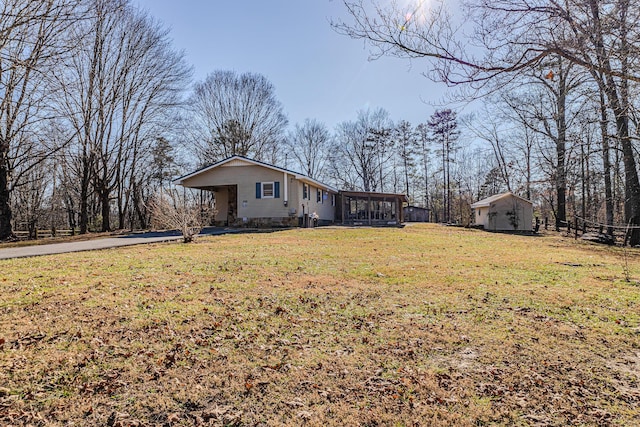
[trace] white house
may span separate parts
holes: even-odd
[[[319,224],[326,224],[335,222],[338,191],[331,187],[304,175],[265,163],[240,156],[233,156],[177,179],[173,183],[186,187],[215,192],[215,205],[217,212],[215,220],[217,224],[232,226],[244,225],[259,226],[301,226],[303,218],[317,218]]]
[[[481,226],[486,230],[493,231],[532,231],[533,215],[533,206],[532,202],[509,192],[489,197],[470,205],[474,212],[474,225]]]

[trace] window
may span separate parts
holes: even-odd
[[[319,188],[317,191],[317,202],[320,203],[322,202],[322,192]]]
[[[303,200],[308,198],[308,188],[307,184],[303,184]]]
[[[337,195],[333,194],[331,196],[331,202],[332,206],[336,206],[336,196]]]
[[[256,199],[267,198],[280,198],[280,193],[279,182],[256,182]]]
[[[262,185],[262,198],[273,198],[274,196],[274,183],[272,182],[263,182]]]

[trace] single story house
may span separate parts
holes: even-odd
[[[510,192],[504,193],[492,196],[472,204],[471,207],[474,212],[474,225],[481,226],[486,230],[493,231],[532,231],[533,225],[533,203]]]
[[[236,155],[176,179],[173,183],[185,187],[214,192],[216,213],[215,221],[216,225],[239,226],[298,226],[314,217],[319,225],[334,223],[336,215],[336,206],[338,202],[338,190],[301,174],[265,163]]]

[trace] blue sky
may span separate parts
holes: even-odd
[[[447,89],[442,85],[433,83],[420,74],[428,64],[388,57],[369,62],[369,48],[362,42],[338,34],[330,27],[329,20],[337,18],[347,18],[344,6],[340,0],[250,0],[246,1],[214,0],[133,0],[137,4],[169,28],[176,49],[185,51],[187,60],[194,68],[194,80],[203,80],[207,74],[215,70],[234,70],[238,72],[256,72],[264,75],[272,82],[292,126],[309,118],[319,119],[332,129],[341,121],[354,120],[359,109],[381,107],[386,109],[394,121],[405,119],[416,125],[426,121],[436,108],[426,102],[438,103]]]

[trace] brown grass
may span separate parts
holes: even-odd
[[[501,235],[422,224],[401,229],[330,228],[210,237],[190,245],[173,243],[0,262],[0,424],[55,426],[59,425],[162,426],[211,425],[399,425],[640,425],[640,292],[640,252],[631,249],[628,267],[632,282],[625,281],[623,250],[576,243],[571,239]]]

